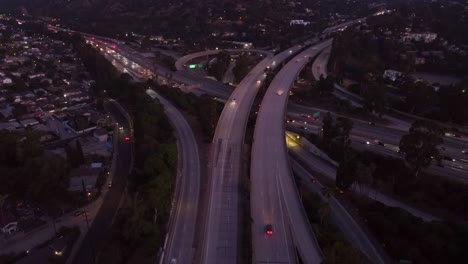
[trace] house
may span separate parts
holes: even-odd
[[[106,142],[108,138],[108,134],[106,130],[102,129],[96,129],[95,131],[94,129],[93,136],[99,140],[99,142]]]
[[[434,41],[437,37],[437,35],[436,33],[426,32],[424,33],[404,33],[401,39],[403,42],[418,41],[424,41],[425,43],[429,43]]]
[[[306,26],[310,24],[311,22],[306,21],[302,20],[291,20],[290,22],[290,26],[295,25],[301,25]]]
[[[388,80],[395,81],[398,77],[402,76],[402,73],[398,71],[394,70],[385,70],[383,76],[383,78],[390,79]]]
[[[16,220],[10,213],[6,212],[2,214],[0,214],[0,229],[3,234],[11,235],[17,231],[18,222]]]
[[[422,57],[417,57],[416,59],[415,57],[414,63],[417,65],[421,65],[426,63],[426,59]]]
[[[13,131],[17,129],[22,128],[21,124],[16,121],[9,121],[11,122],[6,122],[0,123],[0,130],[6,130]]]
[[[32,119],[28,119],[22,120],[21,119],[20,124],[25,127],[29,127],[39,124],[39,122],[35,119],[30,118]]]
[[[12,84],[13,82],[11,78],[6,78],[2,80],[2,84],[9,85],[7,84]]]
[[[71,170],[68,191],[72,192],[93,191],[95,190],[96,182],[98,177],[101,170],[100,168],[82,167]],[[85,190],[82,189],[84,185]]]

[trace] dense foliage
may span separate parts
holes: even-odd
[[[372,232],[380,242],[386,251],[395,262],[402,260],[409,260],[416,264],[427,263],[464,263],[468,257],[468,230],[467,226],[461,226],[446,222],[425,222],[421,219],[413,216],[407,212],[399,208],[387,207],[380,203],[376,202],[369,203],[361,201],[354,201],[358,206],[360,215],[367,221],[368,225]]]
[[[329,205],[321,201],[321,198],[316,194],[303,191],[301,193],[302,201],[308,217],[323,253],[325,259],[323,263],[330,264],[343,264],[370,263],[365,256],[357,249],[352,246],[346,239],[340,231],[334,224],[332,220]]]
[[[111,239],[108,243],[101,245],[100,249],[106,260],[112,259],[114,263],[121,263],[137,257],[142,251],[144,256],[157,254],[157,248],[162,246],[171,204],[171,197],[174,184],[177,159],[177,151],[172,129],[170,124],[164,113],[162,105],[150,98],[145,92],[146,85],[132,82],[130,76],[118,73],[111,63],[107,60],[92,47],[78,40],[74,46],[88,70],[96,80],[95,93],[101,96],[110,96],[116,98],[125,106],[133,120],[134,164],[133,171],[129,181],[128,193],[130,200],[126,206],[120,210],[113,226],[113,234]]]
[[[340,165],[344,171],[347,168],[352,168],[351,173],[341,174],[346,177],[345,181],[347,186],[364,184],[369,185],[376,189],[385,193],[390,193],[411,204],[450,216],[454,215],[458,218],[468,219],[468,185],[461,183],[457,183],[442,176],[436,175],[421,171],[416,178],[413,170],[406,166],[404,160],[386,156],[366,151],[361,152],[353,149],[348,149],[346,162]],[[308,139],[318,147],[323,150],[333,159],[339,161],[343,160],[345,153],[338,148],[325,144],[323,140],[311,134]],[[369,176],[369,170],[374,166]]]
[[[57,201],[66,197],[68,184],[68,168],[64,159],[48,152],[44,149],[39,139],[39,135],[31,130],[27,129],[22,132],[14,132],[0,129],[0,193],[14,195],[18,197],[41,203],[47,208],[50,202]]]

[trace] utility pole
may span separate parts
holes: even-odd
[[[85,220],[87,225],[88,231],[89,229],[89,222],[88,218],[87,211],[84,212]]]
[[[55,234],[56,237],[57,235],[56,223],[54,218],[52,218],[52,222]]]

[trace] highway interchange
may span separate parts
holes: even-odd
[[[289,61],[276,76],[265,94],[257,119],[251,158],[251,200],[253,256],[253,263],[296,263],[299,256],[304,263],[320,263],[322,255],[303,210],[296,191],[288,158],[284,136],[286,108],[288,118],[293,118],[298,122],[288,123],[288,127],[304,129],[318,133],[320,124],[308,122],[302,113],[311,113],[317,109],[302,106],[291,111],[291,106],[287,107],[289,91],[302,68],[322,51],[329,52],[330,40],[310,46]],[[215,54],[216,51],[202,52],[192,56],[185,56],[177,61],[177,71],[173,72],[156,65],[139,53],[115,40],[84,34],[87,40],[100,47],[104,47],[103,52],[111,60],[117,59],[116,67],[128,71],[140,80],[153,75],[162,83],[179,87],[197,94],[205,93],[228,100],[221,115],[212,144],[210,165],[209,212],[205,217],[203,242],[201,263],[238,263],[239,241],[238,195],[242,148],[247,120],[255,96],[263,80],[265,67],[273,67],[304,47],[296,46],[274,57],[268,52],[262,53],[266,56],[235,89],[231,87],[192,73],[182,66],[188,61],[197,57]],[[185,169],[178,172],[178,197],[175,201],[169,233],[163,263],[191,263],[193,258],[193,243],[199,193],[199,166],[198,148],[190,128],[181,114],[168,102],[155,93],[149,92],[150,96],[157,99],[164,105],[178,136],[179,161],[180,167]],[[388,127],[367,124],[363,121],[353,119],[355,126],[351,136],[354,146],[368,148],[388,155],[399,156],[395,149],[401,136],[409,127],[402,127],[401,123]],[[373,247],[361,236],[353,242],[378,264],[384,262]],[[467,158],[460,152],[460,140],[451,138],[446,141],[445,151],[459,161]],[[432,167],[435,171],[446,173],[451,168],[456,168],[455,176],[467,176],[464,165],[458,166]],[[265,235],[265,225],[273,225],[274,236]],[[308,173],[294,162],[291,167],[302,175]],[[385,147],[374,144],[373,138],[386,142]],[[328,61],[327,55],[318,55],[324,62]],[[347,237],[352,240],[353,232],[348,231]],[[313,66],[314,76],[321,73]],[[109,49],[115,51],[111,55]]]

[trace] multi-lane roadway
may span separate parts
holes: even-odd
[[[296,252],[294,245],[298,250],[299,254],[304,263],[320,263],[322,258],[321,253],[299,200],[288,163],[286,146],[284,138],[284,116],[290,90],[297,76],[303,67],[320,51],[328,45],[330,41],[326,41],[306,49],[287,63],[275,77],[269,87],[263,99],[257,118],[251,157],[251,215],[253,220],[252,227],[252,238],[254,254],[253,263],[295,263]],[[265,230],[268,225],[272,225],[273,235],[266,234]]]
[[[265,71],[268,67],[273,68],[302,48],[299,44],[273,57],[269,54],[265,54],[267,57],[257,64],[239,84],[229,98],[219,119],[213,141],[210,165],[211,169],[211,176],[210,195],[205,227],[205,237],[202,252],[202,263],[238,263],[239,229],[239,199],[241,166],[241,156],[246,126],[252,104],[265,76]],[[193,56],[188,58],[193,60]]]
[[[197,142],[190,126],[180,111],[168,101],[152,90],[148,89],[147,93],[151,98],[156,99],[164,106],[165,113],[168,117],[174,128],[176,133],[178,145],[178,164],[175,197],[171,213],[171,220],[169,232],[162,259],[164,263],[192,263],[194,254],[194,241],[199,200],[200,182],[200,160]]]

